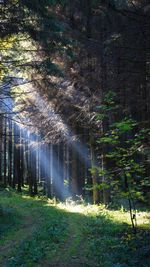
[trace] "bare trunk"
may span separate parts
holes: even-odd
[[[99,196],[100,198],[98,187],[98,176],[97,171],[93,172],[92,173],[92,182],[93,186],[92,184],[93,188],[93,202],[94,204],[98,204],[99,202]],[[91,168],[97,167],[96,166],[95,150],[94,142],[93,137],[93,136],[90,136],[90,143],[91,159]]]

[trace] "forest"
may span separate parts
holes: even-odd
[[[4,0],[0,0],[0,267],[150,267],[150,103],[150,6],[149,0]]]

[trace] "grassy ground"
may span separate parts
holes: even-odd
[[[131,231],[129,214],[121,210],[120,211],[106,210],[103,206],[81,205],[75,205],[75,202],[68,205],[54,203],[50,200],[37,198],[31,198],[25,195],[19,195],[12,191],[0,191],[0,267],[7,267],[81,267],[126,267],[130,266],[135,267],[150,267],[150,229],[149,216],[148,212],[138,212],[138,233],[135,237]]]

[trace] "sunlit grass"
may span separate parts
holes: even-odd
[[[112,221],[117,222],[122,222],[131,225],[131,222],[130,215],[129,211],[126,211],[121,208],[120,210],[110,210],[106,208],[105,207],[103,204],[99,205],[95,205],[87,204],[88,205],[80,204],[82,205],[76,204],[73,200],[72,203],[65,203],[67,204],[62,203],[58,203],[57,206],[58,208],[63,209],[69,212],[74,213],[80,213],[86,216],[90,216],[95,217],[101,215],[107,216],[108,219],[109,217]],[[136,217],[137,215],[137,220],[138,226],[150,226],[150,214],[149,212],[141,211],[137,212]],[[49,205],[48,202],[47,205]]]

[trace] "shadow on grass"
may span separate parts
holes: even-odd
[[[28,198],[21,195],[17,195],[13,192],[3,192],[1,195],[1,206],[5,209],[10,209],[12,214],[16,219],[13,230],[9,226],[10,220],[5,219],[1,225],[7,226],[3,234],[3,250],[1,256],[0,263],[2,267],[25,267],[36,266],[51,267],[58,266],[72,267],[89,266],[94,267],[98,266],[103,267],[117,267],[138,266],[149,267],[149,248],[148,243],[150,236],[147,232],[144,237],[133,237],[129,230],[129,226],[125,223],[113,221],[109,215],[103,211],[98,214],[85,215],[81,213],[73,212],[69,212],[54,205],[48,205],[47,200],[40,200],[36,198]],[[17,229],[15,226],[17,220]],[[76,208],[73,206],[72,211]],[[8,216],[6,211],[5,217]],[[142,248],[142,253],[140,252]]]

